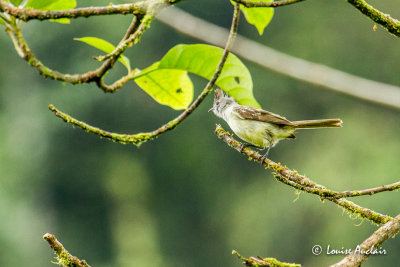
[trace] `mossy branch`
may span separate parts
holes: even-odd
[[[346,256],[339,262],[330,266],[331,267],[359,266],[371,255],[373,255],[373,251],[385,242],[386,240],[395,236],[400,232],[400,214],[394,218],[390,220],[378,229],[370,236],[362,242],[359,246],[359,251],[356,249],[351,253]],[[301,266],[300,264],[280,262],[273,258],[249,257],[248,259],[242,256],[234,250],[232,253],[242,260],[244,265],[248,266],[259,267],[269,266],[290,267],[295,267]],[[365,253],[362,253],[363,250]],[[368,251],[371,253],[367,253]]]
[[[88,18],[86,17],[96,16],[120,14],[124,15],[129,14],[144,14],[148,13],[148,10],[161,5],[170,5],[184,0],[156,0],[136,2],[127,4],[113,5],[111,4],[107,6],[78,8],[69,10],[53,11],[47,11],[31,9],[24,9],[16,7],[7,2],[0,0],[0,11],[26,22],[33,19],[38,20],[45,20],[65,18],[73,19],[83,17]]]
[[[362,13],[367,16],[375,22],[381,25],[386,28],[389,32],[398,37],[400,37],[400,21],[391,17],[389,14],[386,14],[376,9],[372,6],[368,4],[363,0],[347,0],[347,2],[354,6],[356,8]]]
[[[81,74],[64,74],[47,67],[36,57],[29,47],[21,32],[21,30],[15,22],[9,25],[6,31],[13,41],[18,54],[42,75],[48,78],[74,84],[95,82],[104,92],[115,92],[131,79],[135,74],[135,69],[115,82],[111,85],[107,85],[103,82],[103,78],[111,68],[113,68],[119,57],[129,46],[133,42],[137,42],[140,38],[144,31],[148,28],[150,23],[154,16],[153,11],[149,11],[149,13],[145,15],[139,15],[134,17],[125,35],[115,49],[103,63],[101,66],[94,70]]]
[[[189,107],[177,117],[153,131],[144,133],[132,134],[122,134],[109,132],[93,126],[91,126],[84,122],[78,120],[59,110],[50,104],[49,108],[56,116],[61,118],[66,122],[70,123],[86,131],[111,140],[117,142],[125,144],[133,144],[138,146],[147,141],[154,139],[160,135],[175,128],[197,108],[211,91],[221,72],[229,54],[229,52],[233,43],[237,32],[240,13],[239,5],[236,3],[234,10],[231,29],[223,54],[217,67],[212,77],[207,84],[200,95],[196,99]]]
[[[259,162],[267,168],[274,171],[274,177],[279,181],[305,192],[318,195],[322,200],[325,199],[330,201],[342,207],[350,213],[371,221],[377,224],[382,224],[386,223],[392,219],[391,217],[360,206],[344,198],[345,197],[361,195],[359,191],[354,191],[338,192],[330,190],[321,185],[318,185],[307,177],[299,174],[295,171],[291,170],[288,168],[267,158],[261,163],[262,156],[255,151],[247,147],[243,149],[242,153],[248,156],[249,158]],[[231,147],[240,152],[241,151],[242,143],[234,139],[231,134],[227,132],[219,125],[217,125],[215,132],[217,136]],[[390,191],[384,186],[377,189],[360,190],[366,195],[376,190],[376,192]],[[400,184],[395,182],[393,190],[398,189]]]
[[[299,2],[304,1],[306,0],[284,0],[268,2],[260,1],[256,2],[245,0],[231,0],[234,2],[244,5],[244,6],[249,8],[254,7],[278,7],[293,4]]]
[[[233,250],[232,254],[237,256],[242,262],[245,265],[251,267],[301,267],[301,265],[300,264],[292,263],[281,262],[273,258],[249,257],[248,259],[240,255],[237,251]]]
[[[384,242],[389,238],[393,237],[400,232],[400,214],[382,226],[377,230],[369,237],[365,240],[359,245],[360,249],[364,251],[372,251],[380,246]],[[360,266],[372,253],[350,253],[339,262],[330,266],[333,267],[356,266]]]
[[[57,262],[54,263],[67,267],[89,267],[91,266],[87,264],[85,260],[81,260],[76,257],[71,255],[56,238],[55,236],[49,233],[46,233],[43,237],[48,243],[57,256]]]
[[[316,185],[313,187],[304,186],[290,180],[283,176],[278,173],[274,172],[273,174],[276,179],[297,189],[310,193],[318,195],[322,198],[340,199],[346,197],[355,197],[368,195],[372,195],[383,192],[390,191],[394,191],[400,189],[400,181],[390,184],[368,189],[343,191],[341,192],[330,190],[320,185]]]
[[[78,120],[65,113],[62,112],[55,107],[51,103],[48,108],[58,117],[62,119],[66,122],[78,127],[86,131],[111,140],[117,142],[124,144],[133,144],[138,146],[142,143],[152,138],[151,133],[128,134],[121,134],[109,132],[101,129],[97,127],[92,126],[84,122]]]

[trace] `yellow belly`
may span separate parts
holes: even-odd
[[[248,120],[237,118],[233,118],[227,122],[230,127],[237,136],[246,142],[261,148],[267,148],[271,142],[273,147],[281,139],[286,138],[293,134],[294,129],[289,129],[280,127],[269,123],[252,120]]]

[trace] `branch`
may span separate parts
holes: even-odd
[[[389,238],[394,236],[400,232],[400,215],[399,215],[392,219],[382,226],[377,230],[368,238],[355,249],[352,253],[348,255],[339,262],[335,264],[330,266],[331,267],[360,266],[369,256],[374,254],[374,250],[378,247]],[[237,251],[233,250],[232,253],[242,260],[244,265],[252,267],[265,267],[269,266],[290,267],[300,267],[300,264],[290,263],[281,262],[273,258],[249,257],[248,259],[240,255]]]
[[[176,118],[163,125],[157,129],[151,132],[134,134],[121,134],[109,132],[93,126],[91,126],[68,115],[60,111],[50,104],[49,108],[56,116],[61,118],[66,122],[70,123],[86,131],[117,142],[125,144],[133,144],[138,146],[147,141],[154,139],[160,135],[175,128],[196,109],[211,91],[223,68],[236,35],[238,26],[240,11],[239,5],[236,3],[234,10],[230,34],[226,43],[224,51],[220,61],[212,77],[207,84],[200,95],[196,99],[189,107]]]
[[[300,267],[301,265],[300,264],[281,262],[279,261],[274,258],[266,258],[256,257],[258,258],[252,257],[248,258],[248,259],[240,255],[237,251],[233,250],[232,253],[242,260],[244,265],[251,267]]]
[[[105,84],[102,80],[106,74],[115,64],[119,57],[133,41],[137,41],[143,33],[149,26],[150,21],[153,19],[153,14],[150,10],[149,13],[143,16],[139,15],[133,19],[125,35],[117,46],[115,50],[101,66],[95,70],[80,74],[64,74],[47,67],[38,59],[36,57],[30,49],[21,32],[21,29],[14,23],[7,27],[6,31],[14,43],[14,45],[19,55],[33,67],[42,75],[48,78],[74,84],[96,82],[99,87],[105,92],[115,92],[132,78],[135,74],[134,70],[109,86]]]
[[[135,15],[133,19],[135,20],[130,24],[123,38],[120,42],[111,53],[108,54],[103,56],[94,56],[93,58],[99,61],[103,61],[110,58],[115,57],[117,57],[123,53],[127,47],[132,45],[133,40],[135,44],[140,41],[139,40],[145,29],[146,30],[147,29],[150,23],[153,19],[155,17],[147,15]],[[137,29],[136,22],[138,16],[141,22],[144,18],[146,21],[147,28],[142,29],[141,33],[136,37],[131,36],[134,34]]]
[[[349,213],[354,214],[378,224],[383,224],[392,219],[390,216],[380,214],[374,211],[360,206],[343,198],[338,199],[329,197],[329,192],[335,192],[317,184],[305,176],[299,174],[295,171],[291,170],[285,166],[283,166],[279,163],[274,162],[268,158],[261,162],[262,156],[255,151],[247,147],[243,149],[242,153],[248,156],[249,158],[259,162],[275,172],[275,178],[280,177],[286,181],[285,183],[295,188],[305,192],[319,195],[322,199],[326,199],[346,209]],[[218,124],[215,131],[217,136],[231,147],[240,152],[243,144],[236,140]],[[278,180],[282,182],[279,178]]]
[[[296,3],[299,2],[304,1],[306,0],[283,0],[271,2],[263,2],[265,1],[254,2],[246,0],[231,0],[234,2],[244,5],[244,6],[249,8],[254,7],[278,7]]]
[[[360,190],[349,190],[340,192],[327,189],[320,185],[314,184],[316,185],[306,186],[302,185],[295,182],[286,178],[286,177],[281,175],[277,173],[273,173],[275,178],[280,181],[297,189],[304,191],[308,193],[315,194],[322,198],[326,198],[337,199],[347,197],[355,197],[368,195],[372,195],[383,192],[390,191],[394,191],[400,189],[400,181],[388,185],[384,185],[377,187],[368,189]]]
[[[389,14],[386,14],[376,9],[372,6],[368,4],[363,0],[347,0],[347,2],[348,2],[356,8],[362,13],[370,18],[375,22],[381,25],[386,28],[389,32],[398,37],[400,37],[400,21],[391,17]]]
[[[66,267],[72,266],[77,267],[89,267],[91,266],[87,264],[85,260],[81,260],[76,257],[71,255],[56,238],[55,236],[49,233],[46,233],[43,237],[48,243],[57,256],[58,263],[55,263]]]
[[[400,88],[396,86],[382,83],[363,78],[323,65],[311,62],[285,54],[251,40],[242,36],[238,35],[235,45],[232,49],[232,52],[241,57],[257,64],[263,67],[287,76],[316,85],[323,89],[332,90],[358,98],[396,108],[400,108]],[[213,24],[198,18],[176,8],[168,8],[158,15],[157,19],[179,32],[191,37],[213,45],[222,46],[228,33],[226,29]]]
[[[111,140],[124,144],[134,144],[138,146],[142,143],[148,140],[148,136],[146,133],[142,133],[130,135],[113,133],[101,129],[90,125],[84,122],[78,120],[59,110],[50,103],[49,108],[54,114],[56,116],[64,120],[65,122],[70,123],[86,131]]]
[[[138,23],[135,16],[134,20],[131,24],[122,40],[120,42],[112,52],[103,57],[97,59],[101,61],[107,59],[103,66],[109,66],[109,68],[112,68],[118,59],[132,43],[138,43],[140,39],[143,34],[149,27],[151,22],[154,18],[153,11],[151,11],[144,16],[140,15],[139,16],[140,25],[138,27]],[[115,82],[110,85],[106,85],[103,81],[106,72],[102,72],[100,77],[95,80],[96,84],[105,92],[115,92],[136,75],[136,70],[132,70],[132,71]]]
[[[388,191],[393,191],[399,189],[400,189],[400,181],[387,185],[381,185],[383,186],[367,189],[361,190],[347,191],[343,192],[343,197],[350,197],[368,195],[373,195],[377,193]]]
[[[3,12],[19,19],[26,22],[33,19],[42,20],[65,18],[76,19],[74,18],[105,15],[122,14],[146,14],[148,10],[156,5],[174,4],[183,0],[160,0],[144,1],[127,4],[116,5],[112,5],[101,7],[94,7],[78,8],[69,10],[55,11],[46,11],[31,9],[22,9],[14,6],[7,2],[0,0],[0,12]]]
[[[400,215],[397,216],[382,226],[371,235],[370,237],[363,241],[363,243],[358,246],[355,251],[345,257],[339,262],[330,266],[333,267],[356,266],[360,266],[371,254],[374,254],[373,251],[389,238],[394,236],[400,232]]]

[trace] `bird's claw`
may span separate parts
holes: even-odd
[[[240,147],[240,153],[242,153],[244,149],[245,148],[249,145],[246,143],[242,143]]]
[[[261,163],[265,163],[264,162],[267,157],[272,146],[270,145],[267,150],[265,154],[263,155],[261,159]]]

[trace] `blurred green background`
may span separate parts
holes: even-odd
[[[135,133],[155,129],[180,113],[155,102],[132,82],[126,85],[117,94],[105,94],[93,85],[69,85],[44,78],[19,58],[6,34],[2,32],[0,36],[0,266],[53,266],[54,255],[42,237],[45,232],[54,233],[70,252],[96,267],[117,266],[243,266],[231,252],[233,248],[245,256],[275,257],[283,261],[295,262],[310,266],[326,266],[340,260],[343,256],[313,255],[310,249],[317,244],[337,249],[353,248],[378,228],[369,222],[352,217],[333,204],[320,201],[317,197],[301,193],[297,200],[296,190],[275,181],[271,173],[230,148],[214,135],[215,124],[223,122],[207,111],[213,103],[210,96],[179,128],[139,147],[113,143],[65,124],[46,108],[49,103],[83,121],[110,131],[125,133]],[[264,108],[293,120],[338,117],[345,121],[342,129],[298,132],[296,140],[283,141],[271,151],[270,157],[308,176],[316,182],[335,190],[365,189],[400,180],[400,111],[315,87],[245,62],[253,76],[255,96]],[[310,0],[297,4],[277,9],[273,20],[262,36],[242,19],[239,33],[285,53],[371,79],[400,86],[400,40],[379,27],[377,31],[371,30],[374,24],[345,1]],[[99,65],[91,57],[102,53],[82,43],[73,41],[73,37],[96,36],[116,44],[129,24],[130,16],[110,16],[72,20],[70,25],[33,21],[25,25],[23,32],[35,54],[47,65],[62,72],[73,73],[84,72]],[[158,60],[175,44],[199,42],[176,32],[155,20],[140,42],[126,53],[134,67],[143,68]],[[230,26],[232,7],[229,1],[186,1],[177,6],[217,25]],[[351,199],[358,204],[392,216],[399,214],[399,191]],[[397,266],[400,260],[400,241],[397,237],[384,243],[387,255],[370,257],[363,266]],[[384,0],[371,2],[372,4],[395,17],[400,18],[400,6],[396,1]],[[107,76],[110,82],[125,73],[125,69],[120,64]],[[201,91],[206,81],[195,77],[195,95]],[[85,6],[107,4],[107,1],[85,1]]]

